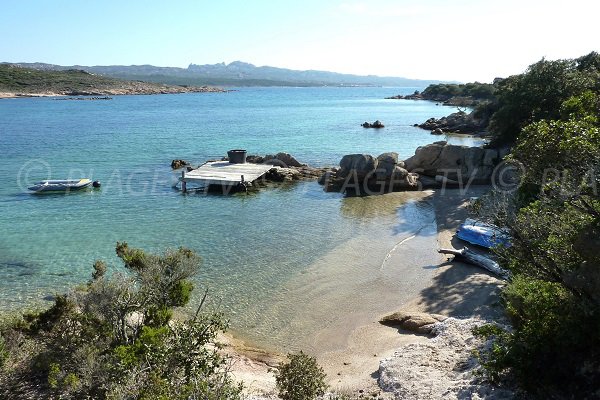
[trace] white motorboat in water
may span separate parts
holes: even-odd
[[[51,192],[65,192],[81,190],[86,188],[93,184],[96,186],[96,182],[92,182],[91,180],[86,178],[81,179],[65,180],[47,180],[39,182],[28,188],[36,193]]]

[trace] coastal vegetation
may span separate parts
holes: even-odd
[[[529,67],[524,74],[506,78],[498,87],[496,109],[489,128],[499,142],[516,142],[508,161],[518,164],[520,171],[520,185],[514,192],[494,192],[481,203],[480,214],[509,229],[513,239],[511,247],[497,249],[503,267],[511,271],[513,278],[503,291],[502,298],[513,329],[505,330],[491,324],[478,330],[480,335],[494,338],[494,345],[480,356],[488,377],[498,382],[511,377],[532,395],[542,398],[597,398],[600,392],[600,197],[598,192],[600,185],[600,55],[593,53],[575,60],[541,61]]]
[[[447,84],[449,83],[434,84],[429,86],[421,93],[424,98],[442,102],[450,100],[451,98],[458,97],[468,98],[476,101],[493,100],[495,91],[495,85],[486,83],[474,82],[473,83],[459,84]]]
[[[323,370],[317,363],[315,359],[305,354],[302,351],[296,354],[288,354],[289,362],[282,364],[276,376],[276,384],[279,391],[279,397],[283,400],[311,400],[324,395],[327,386],[325,383],[325,374]]]
[[[506,161],[519,167],[519,184],[515,191],[494,191],[477,205],[481,216],[509,230],[513,239],[511,248],[496,248],[502,267],[511,272],[511,278],[503,290],[502,300],[512,328],[491,324],[476,329],[477,334],[492,340],[492,346],[478,353],[486,378],[499,383],[513,379],[532,396],[543,398],[596,398],[600,393],[600,153],[600,55],[593,53],[575,60],[539,61],[522,74],[495,81],[492,86],[439,86],[431,89],[430,95],[467,94],[481,98],[474,113],[486,113],[494,143],[514,146]],[[240,399],[242,388],[233,382],[216,336],[228,328],[223,314],[204,310],[204,299],[190,317],[174,318],[179,309],[189,305],[194,286],[190,280],[199,270],[200,258],[189,249],[179,248],[156,256],[117,242],[116,254],[123,262],[123,269],[112,272],[104,262],[95,262],[90,281],[64,295],[57,296],[49,309],[3,322],[0,328],[0,397],[25,398]],[[456,154],[456,159],[439,156],[451,147],[439,142],[426,147],[403,163],[396,153],[346,156],[334,178],[342,179],[352,170],[364,178],[381,166],[384,179],[401,178],[405,188],[419,186],[411,170],[422,170],[436,177],[447,166],[441,163],[451,159],[473,178],[482,165],[488,167],[490,176],[500,153],[491,149],[475,149]],[[325,392],[324,373],[313,358],[301,353],[291,355],[275,376],[282,399],[311,399]],[[12,80],[12,85],[28,84],[36,79],[27,76]],[[68,78],[91,75],[81,71],[64,71]]]
[[[474,82],[465,84],[447,83],[442,83],[432,84],[426,87],[422,92],[417,90],[413,94],[407,95],[399,95],[390,97],[387,99],[399,99],[428,100],[442,103],[445,105],[451,105],[461,107],[475,107],[485,103],[490,102],[495,100],[495,84]]]
[[[29,313],[19,318],[4,322],[0,334],[0,398],[121,399],[238,399],[241,392],[241,386],[233,383],[225,359],[220,353],[216,335],[227,328],[227,323],[222,314],[203,310],[205,296],[193,315],[187,318],[173,318],[173,312],[188,304],[193,288],[190,278],[198,272],[201,259],[189,249],[169,250],[160,255],[151,254],[118,242],[115,251],[124,264],[125,270],[110,274],[102,260],[95,263],[92,278],[88,283],[64,295],[57,296],[52,307],[39,313]]]
[[[576,59],[558,60],[549,60],[543,59],[529,66],[525,73],[511,76],[496,83],[495,100],[489,110],[493,113],[489,126],[489,130],[497,143],[502,144],[506,143],[511,144],[516,142],[518,137],[526,126],[541,120],[555,120],[560,118],[563,103],[574,96],[579,96],[589,90],[595,93],[600,92],[600,54],[593,52]]]
[[[572,97],[581,95],[588,90],[596,94],[600,89],[600,55],[594,51],[584,56],[575,59],[557,60],[549,60],[543,59],[529,66],[525,72],[504,78],[497,78],[490,84],[476,82],[463,84],[436,84],[428,86],[425,90],[406,96],[395,96],[391,98],[408,99],[423,99],[460,107],[472,107],[472,113],[466,113],[464,108],[446,117],[438,119],[432,118],[423,123],[416,125],[437,134],[448,132],[473,133],[486,132],[491,136],[491,147],[513,146],[525,127],[535,122],[543,120],[554,120],[562,117],[561,110],[563,103]]]
[[[201,87],[170,86],[163,84],[124,80],[93,74],[80,69],[54,70],[42,70],[22,67],[9,64],[0,64],[0,93],[11,93],[19,95],[66,95],[70,96],[83,95],[147,94],[196,92],[211,91],[220,91],[220,89]]]

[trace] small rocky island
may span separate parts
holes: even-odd
[[[380,128],[384,128],[385,126],[381,121],[377,120],[375,121],[376,122],[370,123],[366,121],[362,124],[360,125],[364,128],[374,128],[378,129]]]

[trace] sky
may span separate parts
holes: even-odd
[[[600,0],[478,0],[306,0],[298,1],[276,0],[172,0],[166,1],[136,0],[0,0],[0,62],[43,62],[64,65],[122,65],[145,64],[164,66],[186,67],[190,64],[210,64],[240,60],[254,64],[304,70],[312,69],[364,75],[395,76],[410,78],[490,82],[495,78],[523,72],[527,66],[541,59],[574,58],[600,49],[599,16]]]

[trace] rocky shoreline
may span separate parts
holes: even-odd
[[[491,115],[486,105],[494,102],[493,85],[475,83],[463,85],[431,85],[422,92],[418,91],[408,95],[397,95],[384,98],[398,100],[422,100],[433,101],[440,105],[459,107],[458,111],[442,118],[429,118],[426,122],[413,124],[415,127],[430,130],[432,134],[440,135],[447,133],[457,133],[479,135],[485,135]],[[473,109],[468,113],[466,112],[467,108]]]
[[[438,119],[432,117],[420,124],[413,125],[432,132],[431,133],[435,135],[440,135],[448,133],[470,134],[477,135],[485,135],[488,122],[486,118],[477,118],[475,112],[467,113],[465,111],[459,110],[459,111]]]
[[[425,100],[437,102],[447,106],[468,107],[474,107],[481,103],[481,101],[477,99],[467,96],[441,96],[443,95],[429,96],[428,95],[415,90],[414,94],[404,95],[398,95],[387,97],[384,99],[405,100]]]
[[[97,88],[86,90],[73,90],[51,91],[29,92],[0,92],[0,98],[21,98],[44,97],[77,96],[90,96],[97,97],[92,100],[108,100],[105,98],[97,98],[102,97],[125,95],[146,95],[169,94],[196,93],[224,93],[229,91],[220,88],[204,86],[202,87],[194,87],[172,86],[153,84],[141,82],[127,82],[127,85],[113,88]],[[81,98],[75,98],[72,100],[78,100]]]
[[[393,356],[381,361],[379,369],[379,385],[384,392],[392,393],[396,399],[486,399],[491,400],[512,399],[516,395],[509,389],[496,387],[482,380],[479,374],[481,366],[474,354],[477,349],[491,346],[490,341],[484,341],[474,336],[473,329],[490,322],[476,318],[461,319],[447,318],[442,321],[426,325],[434,337],[425,343],[411,343],[398,348]]]
[[[326,192],[340,192],[350,196],[379,195],[386,193],[402,191],[418,191],[426,189],[489,184],[507,150],[487,149],[449,144],[445,141],[440,141],[418,147],[413,156],[401,161],[397,152],[388,152],[375,156],[368,154],[350,154],[343,156],[339,163],[339,167],[314,167],[301,163],[293,156],[287,153],[268,154],[264,156],[252,155],[247,156],[246,163],[274,165],[260,180],[248,185],[247,189],[253,190],[275,183],[289,183],[309,180],[316,181],[323,186]],[[189,171],[196,169],[184,159],[176,159],[171,161],[171,168],[175,170],[185,168]],[[229,161],[226,156],[219,161]]]
[[[452,186],[484,185],[491,181],[497,167],[507,151],[503,150],[453,145],[449,144],[444,140],[416,148],[415,155],[403,161],[398,159],[398,153],[390,152],[375,156],[367,154],[352,154],[344,156],[340,162],[340,167],[327,170],[319,179],[319,183],[323,185],[326,191],[332,191],[343,192],[350,195],[382,194],[396,191],[419,190]]]

